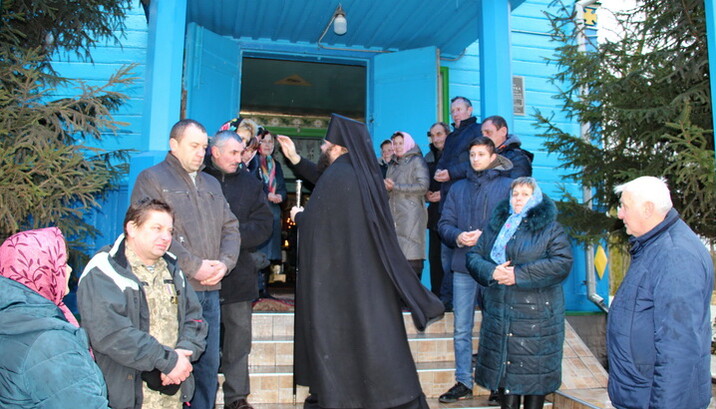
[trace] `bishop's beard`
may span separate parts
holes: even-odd
[[[317,168],[318,172],[322,173],[331,163],[331,161],[327,153],[328,152],[321,152],[320,156],[319,156],[317,164]]]

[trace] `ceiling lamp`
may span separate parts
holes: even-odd
[[[344,35],[347,31],[347,25],[346,14],[342,7],[340,3],[333,14],[333,30],[336,35]]]

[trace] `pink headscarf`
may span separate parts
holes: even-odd
[[[401,155],[402,156],[406,154],[411,149],[416,146],[416,144],[414,140],[410,134],[406,132],[402,131],[397,131],[394,133],[400,133],[403,137],[403,151]]]
[[[10,237],[0,245],[0,275],[23,284],[54,303],[60,308],[69,322],[79,327],[77,320],[69,309],[63,302],[67,286],[67,272],[66,268],[67,260],[67,252],[64,238],[60,230],[55,227],[46,228],[21,232]]]

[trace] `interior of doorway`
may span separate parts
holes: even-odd
[[[364,122],[366,115],[366,93],[367,83],[366,66],[353,63],[324,62],[259,56],[247,56],[242,59],[240,116],[250,118],[273,133],[287,135],[293,139],[301,156],[313,161],[317,160],[320,154],[320,148],[331,113],[337,113]],[[274,157],[282,168],[288,194],[281,206],[281,260],[276,260],[268,267],[262,270],[268,294],[279,299],[292,300],[295,291],[297,240],[296,227],[290,222],[289,211],[296,202],[296,177],[288,163],[280,152],[274,152]],[[281,306],[260,299],[255,307],[280,310]],[[310,195],[310,185],[305,184],[302,192],[303,204]]]

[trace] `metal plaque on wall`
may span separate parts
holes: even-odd
[[[524,76],[513,76],[512,81],[513,103],[513,114],[517,116],[522,116],[526,115],[525,108],[525,95]]]

